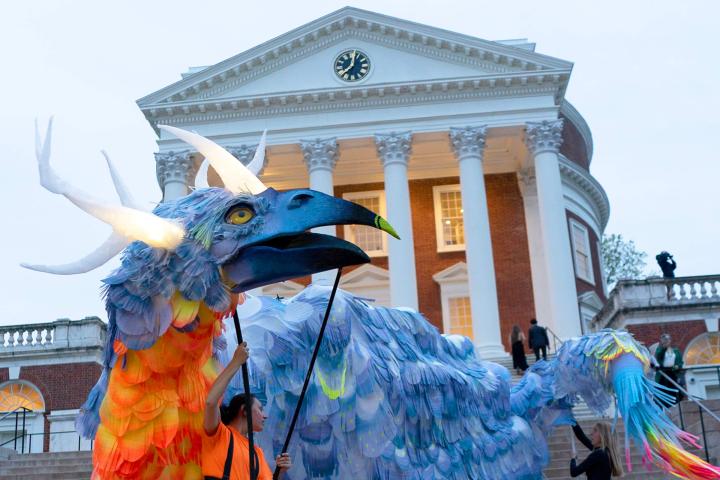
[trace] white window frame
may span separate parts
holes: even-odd
[[[445,245],[444,238],[444,227],[442,223],[441,193],[450,192],[461,192],[460,184],[450,184],[448,185],[439,185],[433,187],[433,196],[436,238],[437,252],[447,252],[466,251],[466,243],[454,245]],[[463,214],[463,226],[464,224],[464,211]]]
[[[467,265],[463,262],[459,262],[433,275],[433,279],[440,287],[443,333],[450,334],[450,298],[470,297],[470,293],[467,276]],[[474,337],[470,337],[470,341],[474,341]]]
[[[571,218],[569,219],[570,227],[570,235],[572,250],[574,268],[576,277],[594,286],[595,284],[592,251],[590,247],[589,232],[586,226],[576,220]],[[588,257],[588,277],[581,275],[578,265],[576,240],[574,230],[575,228],[579,228],[583,233],[584,247]]]
[[[470,300],[470,296],[468,291],[466,294],[461,294],[456,292],[443,297],[443,306],[447,313],[443,318],[443,325],[445,334],[451,334],[451,326],[452,321],[450,309],[450,301],[454,299],[466,298],[469,304]],[[474,337],[472,329],[472,316],[470,325],[471,329],[469,339],[474,342]],[[455,333],[456,336],[460,334]]]
[[[386,199],[384,190],[373,190],[371,191],[367,191],[347,192],[342,195],[343,199],[350,201],[360,198],[366,198],[376,196],[379,198],[380,211],[375,213],[387,219],[386,208]],[[369,257],[383,257],[388,256],[388,235],[381,235],[382,241],[382,250],[365,251]],[[344,239],[352,243],[355,243],[355,239],[352,230],[352,226],[348,225],[344,225]]]
[[[606,275],[605,270],[605,260],[603,256],[601,242],[599,239],[596,243],[596,248],[598,256],[600,268],[602,287],[604,296],[607,298],[608,294],[608,288]]]

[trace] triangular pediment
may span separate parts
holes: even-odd
[[[465,262],[459,262],[451,266],[434,274],[433,279],[435,282],[440,284],[454,282],[467,282],[467,266]]]
[[[345,289],[352,290],[353,288],[368,287],[376,287],[389,285],[389,271],[371,264],[364,264],[341,277],[340,287]]]
[[[167,108],[188,112],[210,108],[234,109],[274,102],[316,101],[320,97],[334,99],[332,91],[337,91],[338,99],[354,95],[353,91],[382,88],[427,92],[447,88],[443,82],[452,80],[456,84],[479,87],[481,80],[491,87],[496,84],[527,83],[531,77],[537,77],[539,82],[548,81],[570,71],[572,63],[536,53],[525,48],[485,40],[350,7],[346,7],[217,64],[186,75],[183,79],[139,100],[138,104],[145,111]],[[345,82],[336,77],[333,67],[335,57],[346,49],[360,49],[370,57],[370,72],[360,83]],[[402,87],[410,82],[414,86]],[[277,99],[270,97],[288,95]]]
[[[604,303],[598,295],[593,291],[588,291],[578,296],[578,301],[581,305],[586,307],[592,310],[600,311],[604,305]]]

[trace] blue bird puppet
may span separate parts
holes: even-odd
[[[356,246],[338,238],[306,232],[316,226],[346,224],[369,225],[397,236],[385,220],[361,206],[307,189],[280,192],[264,186],[254,174],[263,164],[264,138],[248,168],[218,145],[198,135],[171,127],[160,127],[193,145],[221,176],[225,188],[209,188],[206,182],[188,195],[145,212],[132,198],[107,159],[122,206],[113,206],[94,199],[59,178],[49,165],[51,127],[44,142],[36,140],[41,184],[114,228],[111,237],[97,250],[78,262],[59,266],[24,265],[32,269],[61,275],[90,271],[122,251],[120,267],[104,280],[108,329],[103,372],[78,417],[78,430],[94,440],[94,479],[138,478],[201,479],[200,456],[203,406],[216,373],[215,358],[225,363],[237,344],[232,323],[222,323],[239,305],[245,336],[251,347],[252,390],[266,403],[269,417],[260,441],[267,451],[278,452],[298,399],[329,296],[328,288],[313,285],[288,302],[240,295],[256,287],[325,270],[369,262],[369,257]],[[572,422],[570,408],[581,398],[601,412],[615,395],[630,438],[638,444],[647,459],[684,479],[720,478],[719,470],[683,450],[680,442],[694,439],[674,426],[652,400],[665,394],[645,374],[649,354],[626,333],[606,331],[567,341],[554,361],[537,363],[515,387],[506,368],[477,359],[471,342],[463,336],[443,336],[418,313],[375,306],[340,290],[331,312],[291,452],[295,460],[290,479],[462,479],[477,480],[540,479],[549,459],[546,437],[555,425]],[[240,389],[236,378],[228,395]]]

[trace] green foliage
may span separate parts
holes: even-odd
[[[625,279],[636,279],[640,278],[645,267],[647,254],[637,249],[637,248],[632,240],[626,240],[619,234],[603,235],[603,237],[601,245],[606,281],[609,286],[614,285],[618,280]]]

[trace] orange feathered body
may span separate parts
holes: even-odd
[[[213,339],[222,333],[222,319],[238,305],[235,297],[229,312],[212,312],[204,303],[187,301],[178,293],[171,300],[173,311],[173,325],[150,348],[143,350],[129,350],[119,341],[115,341],[114,348],[118,357],[110,375],[107,393],[100,407],[100,421],[93,447],[93,480],[134,479],[157,479],[180,480],[201,479],[201,438],[205,399],[218,372],[211,354]],[[190,332],[179,330],[197,318],[199,324]]]

